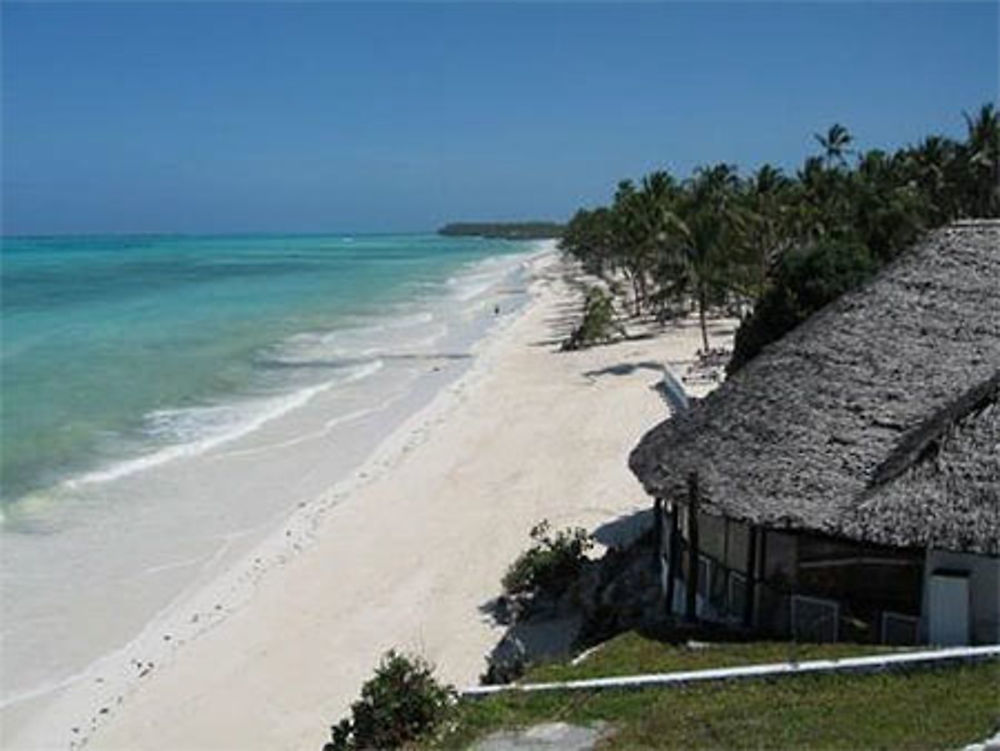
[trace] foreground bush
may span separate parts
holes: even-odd
[[[351,718],[343,720],[331,728],[332,741],[323,746],[323,751],[345,751],[367,749],[393,749],[433,735],[450,713],[454,702],[455,693],[453,687],[440,685],[432,675],[432,667],[420,657],[408,657],[391,650],[382,659],[373,677],[363,685],[360,699],[351,705]]]
[[[586,530],[579,528],[561,530],[552,537],[547,519],[531,529],[530,536],[535,543],[517,558],[503,577],[502,586],[508,595],[533,593],[554,594],[561,592],[577,577],[586,558],[584,553],[591,548],[593,543]]]

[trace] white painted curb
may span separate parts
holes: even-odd
[[[706,681],[773,677],[802,674],[862,671],[875,671],[897,667],[933,667],[935,663],[954,661],[972,662],[1000,658],[1000,644],[973,647],[960,647],[836,659],[778,663],[711,669],[578,680],[573,681],[527,684],[511,684],[469,687],[459,692],[463,698],[478,698],[500,693],[615,689],[674,685]]]

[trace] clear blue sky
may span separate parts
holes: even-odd
[[[205,3],[23,4],[3,3],[3,220],[6,233],[422,230],[452,219],[566,218],[579,206],[605,202],[619,179],[663,167],[685,176],[697,164],[727,160],[747,171],[768,160],[792,171],[816,147],[811,135],[838,121],[847,125],[862,147],[894,148],[933,132],[964,136],[962,113],[998,97],[998,5],[989,3],[500,4],[317,4]]]

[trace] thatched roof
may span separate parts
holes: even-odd
[[[1000,377],[1000,222],[975,222],[937,230],[881,272],[870,284],[845,295],[765,350],[689,412],[666,421],[646,434],[630,456],[630,466],[652,496],[684,500],[688,475],[697,471],[703,510],[773,527],[794,528],[879,543],[1000,554],[1000,405],[996,404]]]

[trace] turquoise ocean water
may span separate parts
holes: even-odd
[[[455,275],[484,259],[525,252],[528,244],[422,235],[373,235],[365,236],[144,236],[5,238],[2,253],[2,320],[0,430],[0,497],[9,514],[18,500],[83,473],[115,467],[115,463],[171,446],[248,428],[262,412],[276,407],[266,398],[364,372],[365,352],[380,343],[372,327],[389,320],[426,324],[426,303],[454,291]],[[334,343],[339,334],[345,346],[330,346],[311,360],[302,349],[311,343]]]

